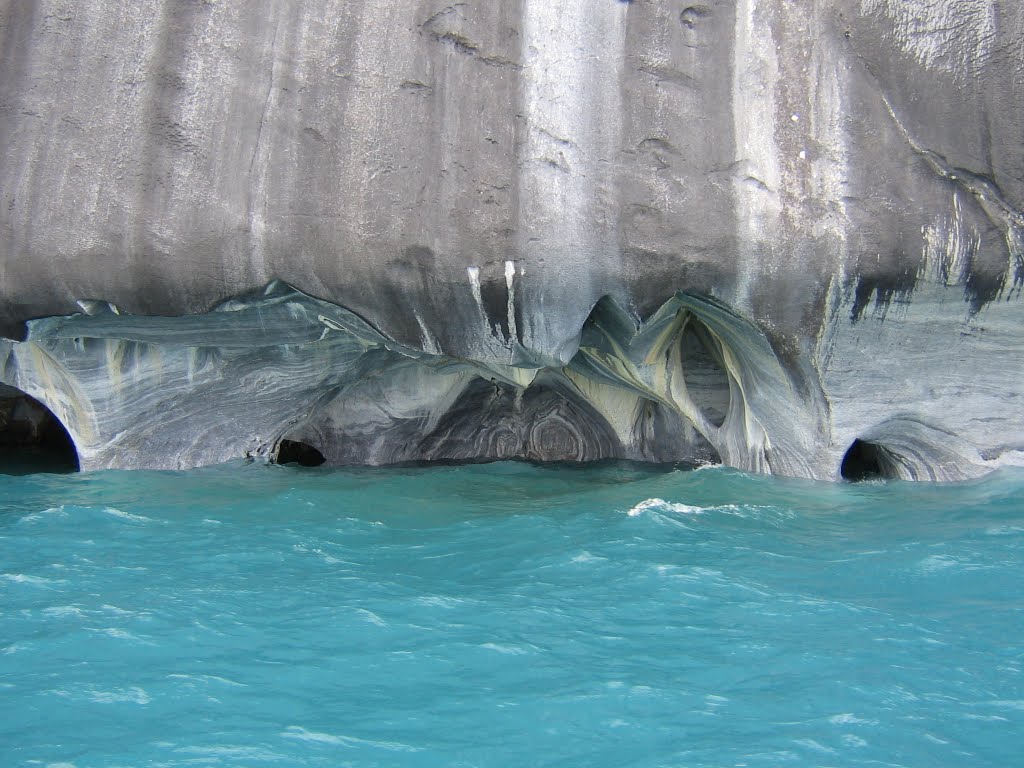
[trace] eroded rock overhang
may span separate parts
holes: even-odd
[[[24,342],[3,341],[0,379],[44,402],[69,429],[83,468],[132,467],[182,468],[244,457],[275,457],[283,441],[311,445],[331,464],[388,464],[417,461],[521,459],[551,461],[626,459],[656,462],[724,463],[753,471],[813,476],[820,413],[795,388],[764,334],[717,301],[679,293],[641,324],[609,298],[598,302],[580,331],[576,350],[565,365],[527,367],[451,357],[397,344],[348,310],[275,281],[259,293],[226,302],[207,314],[178,317],[125,316],[104,302],[83,302],[83,314],[33,321]]]
[[[594,305],[565,364],[527,365],[461,358],[398,344],[351,311],[278,282],[199,315],[164,317],[125,315],[106,302],[84,301],[81,314],[31,321],[25,341],[0,340],[0,381],[33,397],[56,414],[74,442],[82,468],[184,468],[248,457],[276,461],[315,457],[334,465],[383,465],[411,462],[517,459],[578,462],[614,459],[693,464],[721,463],[748,471],[817,478],[963,479],[1021,457],[1019,414],[1011,409],[1020,370],[1019,357],[1003,365],[988,365],[998,350],[1016,350],[1023,304],[1012,294],[985,310],[985,326],[969,319],[962,285],[922,277],[915,290],[859,308],[857,284],[834,290],[830,318],[811,354],[784,359],[764,332],[721,301],[679,292],[642,322],[608,297]],[[530,357],[495,327],[493,341],[506,345],[508,360]]]

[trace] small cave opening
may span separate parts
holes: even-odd
[[[315,467],[323,465],[326,460],[325,456],[316,448],[306,443],[287,439],[283,439],[279,442],[275,463],[280,464],[295,464],[305,467]]]
[[[712,333],[701,323],[691,318],[683,334],[681,344],[682,372],[687,391],[706,419],[715,427],[721,427],[725,422],[730,403],[730,381],[724,366],[723,355],[719,344]]]
[[[45,405],[18,389],[0,384],[0,474],[66,473],[79,471],[79,459],[75,444],[63,424]]]
[[[841,465],[840,474],[843,479],[853,482],[893,477],[891,473],[886,471],[887,463],[883,454],[883,449],[876,444],[855,439],[844,456]]]

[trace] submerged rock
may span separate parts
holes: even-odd
[[[1022,302],[1024,283],[1024,20],[1018,0],[949,3],[743,0],[736,4],[606,0],[456,4],[389,0],[235,3],[156,0],[127,4],[0,1],[0,137],[0,328],[0,380],[45,403],[69,430],[83,468],[194,466],[306,444],[332,464],[499,458],[723,462],[743,469],[824,478],[847,473],[954,480],[1024,457]]]

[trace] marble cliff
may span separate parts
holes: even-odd
[[[747,470],[824,479],[869,474],[917,479],[955,480],[1024,458],[1024,7],[1021,0],[318,0],[32,0],[0,0],[0,383],[39,400],[64,423],[84,467],[189,467],[247,456],[275,458],[283,446],[311,445],[332,464],[448,459],[718,461]]]

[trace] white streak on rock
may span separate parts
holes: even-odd
[[[473,296],[479,310],[482,324],[487,328],[487,319],[482,300],[481,286],[479,276],[480,271],[479,267],[471,266],[467,268],[467,273],[470,281],[470,285]]]
[[[625,46],[627,3],[614,2],[523,0],[522,58],[525,65],[524,90],[525,141],[522,152],[519,187],[522,251],[528,262],[558,264],[560,272],[577,271],[582,280],[599,269],[597,265],[618,260],[617,217],[610,208],[616,158],[620,149],[622,128],[621,71],[626,61]],[[556,314],[532,313],[529,325],[521,330],[523,337],[537,345],[537,336],[565,333],[552,325]],[[545,283],[537,304],[546,296],[560,302],[564,299],[553,291],[570,290],[556,280]],[[573,297],[587,292],[588,284],[576,284],[571,287]]]
[[[435,341],[431,336],[427,327],[423,319],[418,312],[414,311],[414,315],[421,330],[422,336],[423,350],[432,354],[440,354],[440,349]]]
[[[952,215],[948,217],[941,217],[925,228],[923,232],[924,245],[923,262],[919,274],[928,281],[947,286],[959,284],[963,282],[970,265],[972,257],[981,247],[981,239],[977,232],[968,229],[962,217],[959,192],[954,192],[952,202]]]
[[[505,261],[505,277],[507,292],[507,318],[510,336],[510,340],[514,340],[518,337],[515,316],[515,302],[514,281],[516,270],[515,261]]]
[[[775,136],[776,85],[779,73],[777,53],[770,26],[762,16],[762,9],[757,0],[739,0],[736,8],[735,27],[735,61],[732,89],[736,161],[744,165],[734,178],[734,187],[737,225],[741,233],[741,241],[751,244],[752,251],[740,267],[737,297],[742,306],[749,298],[755,263],[761,255],[759,245],[768,246],[778,231],[782,208],[778,193],[782,182]]]
[[[810,187],[817,200],[828,201],[825,214],[818,219],[814,226],[815,236],[831,238],[839,251],[838,255],[844,260],[846,255],[846,234],[849,224],[843,202],[846,192],[845,186],[848,175],[849,153],[845,129],[844,104],[843,95],[847,89],[846,82],[847,74],[841,62],[837,61],[829,46],[818,40],[812,50],[809,83],[813,99],[812,108],[809,112],[810,134],[816,143],[817,150],[810,158]],[[807,159],[807,153],[801,150],[800,159]],[[815,21],[820,28],[822,22],[816,16]]]

